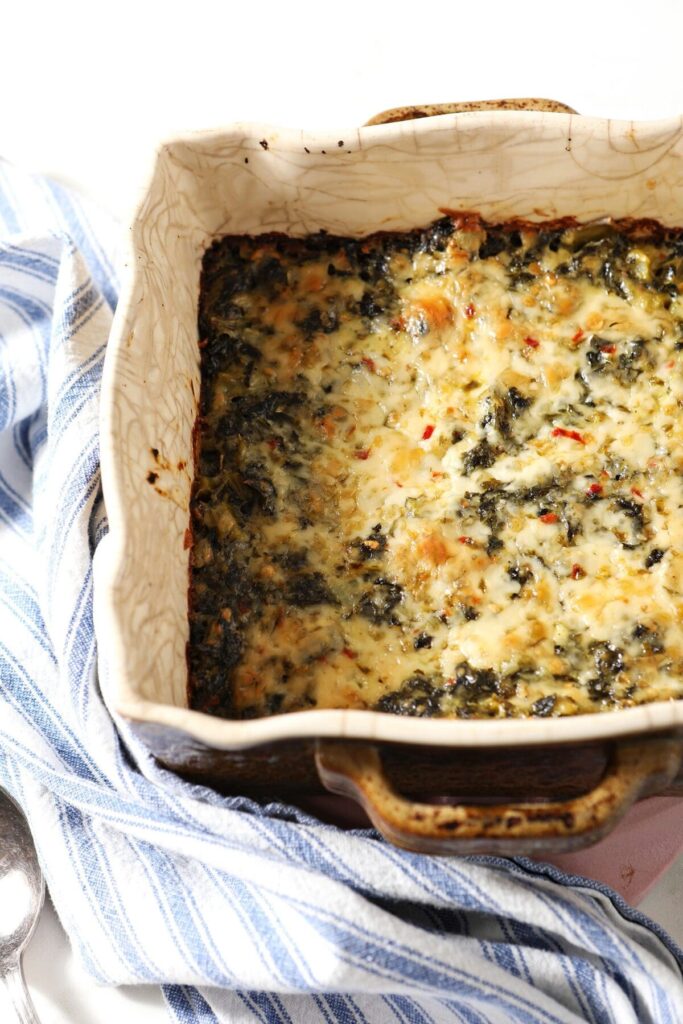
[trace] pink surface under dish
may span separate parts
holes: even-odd
[[[654,797],[637,803],[607,837],[592,847],[570,854],[561,854],[544,858],[566,872],[584,876],[607,884],[633,905],[637,904],[683,850],[683,800],[676,797]]]
[[[574,853],[538,858],[555,865],[565,872],[582,876],[604,883],[613,889],[632,905],[636,905],[683,850],[683,799],[676,797],[653,797],[636,804],[606,838],[586,849]],[[302,809],[342,828],[357,828],[370,827],[370,821],[358,804],[343,797],[321,796],[301,802]]]

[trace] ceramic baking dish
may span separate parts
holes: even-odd
[[[193,472],[193,435],[199,392],[197,304],[201,256],[211,241],[224,234],[281,231],[297,235],[319,230],[355,235],[423,226],[437,217],[441,208],[478,210],[489,220],[650,216],[669,225],[683,224],[682,120],[645,123],[599,121],[537,103],[534,110],[490,108],[445,114],[431,108],[382,114],[390,123],[316,134],[249,124],[179,138],[159,148],[129,236],[125,282],[108,349],[102,392],[101,462],[110,529],[96,556],[96,625],[105,700],[163,764],[187,776],[230,790],[295,799],[322,788],[355,797],[389,840],[427,852],[568,850],[600,838],[637,797],[671,788],[679,772],[683,747],[683,702],[664,702],[627,710],[562,719],[504,720],[437,720],[405,718],[368,711],[317,710],[246,721],[221,720],[187,709],[189,499]]]

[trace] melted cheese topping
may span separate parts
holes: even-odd
[[[406,714],[497,716],[571,714],[681,697],[683,661],[683,417],[683,304],[678,295],[683,247],[679,234],[650,225],[486,225],[474,216],[445,218],[424,231],[354,240],[328,236],[227,238],[211,247],[205,259],[200,314],[203,384],[200,455],[193,502],[190,674],[192,707],[241,718],[312,707],[366,707]]]

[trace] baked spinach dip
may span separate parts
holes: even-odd
[[[490,224],[470,213],[446,215],[424,229],[347,239],[322,232],[302,239],[275,235],[222,238],[205,253],[201,280],[199,323],[202,384],[191,513],[189,685],[190,707],[236,720],[316,708],[360,708],[413,716],[464,717],[563,716],[622,708],[683,696],[683,233],[649,221],[554,222]]]

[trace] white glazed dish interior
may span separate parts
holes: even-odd
[[[225,234],[279,231],[300,235],[321,229],[349,235],[427,225],[442,208],[476,210],[493,220],[517,216],[539,220],[572,214],[585,221],[602,216],[655,218],[669,225],[683,224],[682,119],[659,122],[612,122],[556,113],[495,112],[456,114],[378,127],[312,134],[252,124],[185,136],[160,147],[129,235],[124,286],[108,348],[102,392],[101,465],[110,532],[98,549],[95,566],[96,622],[104,697],[112,711],[126,719],[152,750],[181,746],[238,749],[283,739],[327,736],[451,746],[489,746],[575,742],[683,727],[683,702],[658,703],[634,709],[562,719],[500,720],[439,720],[404,718],[367,711],[318,710],[247,721],[223,720],[187,709],[186,678],[189,503],[193,469],[192,443],[199,391],[197,303],[201,257],[212,240]]]

